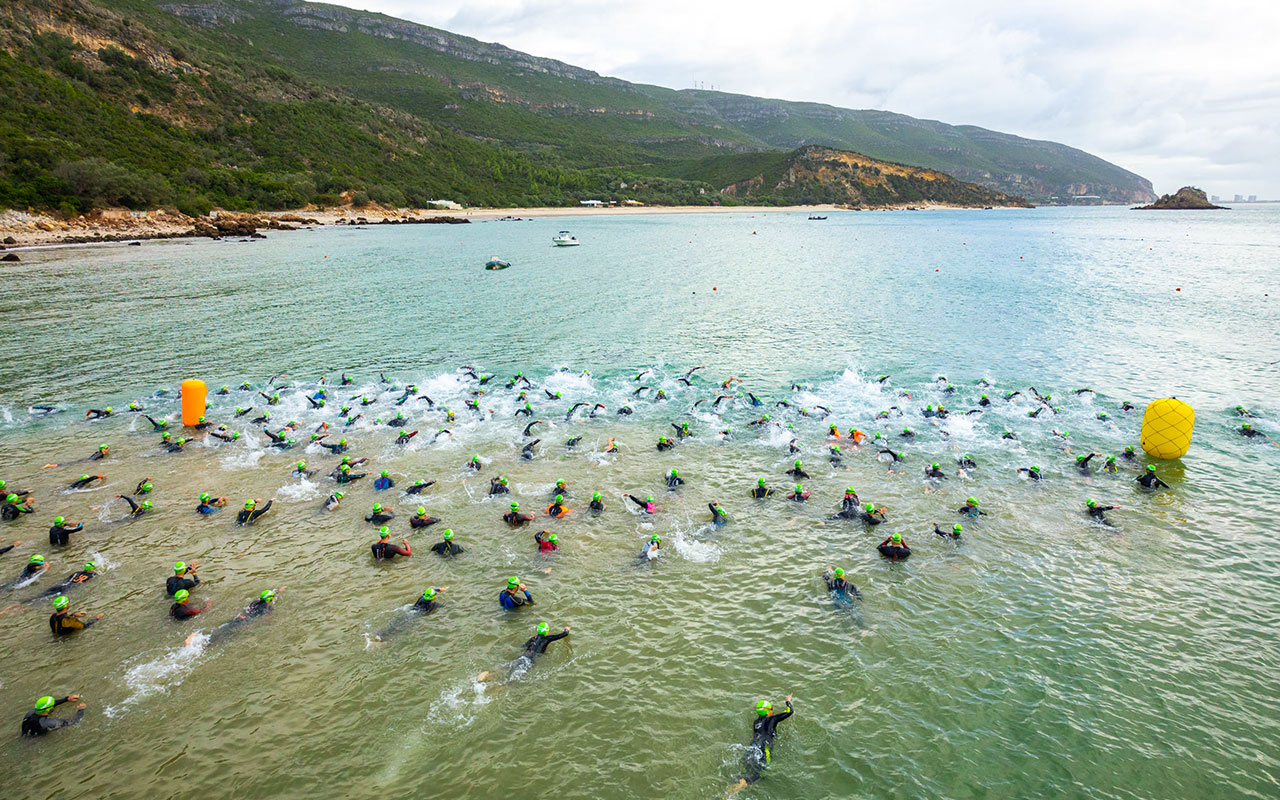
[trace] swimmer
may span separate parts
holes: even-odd
[[[464,552],[464,548],[453,542],[454,534],[451,529],[445,529],[442,533],[442,540],[431,546],[430,550],[440,557],[452,557],[460,554]]]
[[[610,437],[607,441],[604,449],[604,453],[610,454],[619,452],[619,449],[613,437]]]
[[[1243,406],[1244,405],[1236,405],[1234,410],[1237,415],[1241,417],[1253,417],[1257,416]]]
[[[380,503],[374,503],[370,513],[364,517],[366,521],[376,525],[383,525],[395,518],[395,513],[394,508],[389,507],[385,507]]]
[[[572,449],[576,447],[578,443],[582,440],[583,436],[575,436],[569,438],[566,442],[566,449]]]
[[[787,495],[786,499],[796,502],[804,502],[808,500],[810,496],[810,492],[806,490],[802,484],[798,483],[795,485],[793,493]]]
[[[93,561],[89,561],[84,564],[83,568],[70,574],[60,582],[32,598],[28,602],[35,602],[59,595],[66,594],[69,590],[93,579],[96,575],[97,564]]]
[[[712,516],[711,522],[717,526],[728,522],[728,514],[717,502],[711,502],[707,504]]]
[[[532,416],[533,411],[530,403],[526,401],[523,407],[516,410],[513,415],[515,417],[522,416],[520,415]]]
[[[1080,473],[1084,475],[1092,475],[1089,465],[1090,460],[1094,457],[1099,457],[1103,454],[1095,453],[1077,455],[1075,461],[1076,466]]]
[[[343,463],[338,468],[335,474],[330,474],[338,484],[346,484],[367,477],[368,473],[355,473],[351,472],[351,464]]]
[[[1247,438],[1259,438],[1266,439],[1266,436],[1252,427],[1249,423],[1242,423],[1238,430],[1241,435]]]
[[[631,494],[627,494],[626,496],[639,506],[645,514],[655,514],[657,510],[652,496],[647,496],[645,500],[643,501]]]
[[[1120,457],[1126,460],[1136,460],[1136,454],[1135,450],[1133,446],[1126,446]]]
[[[768,487],[764,478],[758,478],[756,487],[750,493],[753,498],[759,499],[768,497],[772,490]]]
[[[1017,436],[1011,431],[1007,429],[1005,429],[1000,437],[1005,440],[1017,440]]]
[[[553,518],[560,518],[571,512],[563,506],[563,495],[557,494],[553,499],[552,503],[547,507],[546,511],[547,515]]]
[[[506,587],[500,592],[499,599],[500,606],[503,610],[514,611],[526,606],[534,605],[535,601],[526,586],[517,577],[513,576],[508,580]]]
[[[832,594],[837,600],[848,600],[850,593],[854,599],[861,599],[861,595],[856,586],[846,580],[844,569],[828,565],[822,576],[828,592]]]
[[[436,483],[435,481],[426,481],[422,479],[416,479],[413,483],[405,489],[406,494],[417,495]]]
[[[553,498],[557,495],[570,496],[566,481],[562,479],[558,479],[550,493]]]
[[[402,539],[400,546],[389,542],[390,532],[388,526],[384,525],[379,528],[379,540],[370,546],[374,559],[379,561],[392,560],[397,556],[410,557],[412,553],[408,539]]]
[[[429,527],[440,522],[440,519],[428,515],[425,507],[420,506],[416,508],[414,515],[410,517],[409,521],[411,529],[421,529]]]
[[[1118,474],[1118,467],[1115,455],[1107,455],[1105,462],[1102,468],[1103,471],[1110,474]]]
[[[661,538],[659,534],[654,533],[645,544],[639,556],[641,562],[652,560],[658,557],[661,544]]]
[[[979,407],[986,407],[990,406],[991,402],[987,394],[982,394],[978,403]]]
[[[20,498],[17,493],[11,492],[4,496],[3,503],[0,507],[0,519],[11,521],[18,519],[20,515],[34,512],[34,497],[28,493],[25,497]]]
[[[957,460],[958,465],[963,469],[976,469],[978,465],[974,459],[968,454],[966,454]]]
[[[107,406],[103,409],[89,409],[86,413],[85,418],[94,420],[106,418],[111,416],[113,412],[113,407]]]
[[[54,636],[61,636],[70,635],[88,628],[100,621],[105,615],[100,613],[87,620],[82,619],[88,613],[83,611],[68,613],[69,599],[64,595],[59,595],[53,599],[54,612],[49,619],[50,630]]]
[[[676,445],[665,436],[660,434],[656,447],[659,452],[671,449]]]
[[[686,421],[679,424],[671,423],[671,427],[675,429],[679,439],[683,439],[692,435],[690,428],[689,423]]]
[[[895,463],[900,462],[905,460],[905,453],[896,453],[891,450],[882,448],[878,450],[878,455],[886,455],[890,456],[891,461]]]
[[[471,459],[466,463],[466,468],[476,472],[483,470],[483,465],[478,455],[473,455]]]
[[[633,414],[633,411],[629,405],[623,405],[617,412],[618,415],[629,415]]]
[[[67,489],[83,489],[88,488],[98,481],[105,481],[105,475],[98,475],[82,474],[79,478],[68,485]]]
[[[673,468],[665,477],[665,484],[669,490],[675,490],[686,482],[680,477],[677,469]]]
[[[960,539],[962,534],[963,528],[960,523],[955,523],[950,531],[942,530],[935,522],[934,531],[935,535],[945,538],[956,540]]]
[[[73,726],[81,722],[87,705],[81,701],[81,695],[72,694],[59,699],[49,696],[41,697],[36,703],[34,709],[24,716],[21,726],[21,735],[25,737],[43,736],[55,730]],[[75,716],[64,718],[51,717],[51,712],[56,706],[66,702],[77,702]]]
[[[518,502],[511,502],[509,512],[503,515],[502,519],[509,527],[516,528],[522,527],[535,519],[534,515],[520,512],[520,507]]]
[[[914,438],[915,434],[909,427],[904,427],[901,433],[898,434],[900,438]]]
[[[49,542],[51,546],[66,546],[69,542],[69,538],[70,534],[82,531],[84,527],[82,522],[71,524],[67,523],[64,516],[56,516],[53,520],[53,524],[49,531]]]
[[[499,476],[491,478],[491,482],[489,492],[490,496],[509,493],[508,478]]]
[[[165,588],[167,596],[174,596],[178,590],[190,590],[195,588],[201,583],[196,573],[196,566],[197,562],[193,560],[190,564],[179,560],[173,565],[174,574],[166,579]]]
[[[345,493],[341,491],[335,491],[329,495],[324,504],[323,507],[325,511],[332,511],[337,509],[340,505],[341,500],[345,497]]]
[[[550,643],[567,637],[570,633],[570,626],[565,626],[560,634],[548,635],[549,626],[546,622],[542,622],[537,625],[535,635],[525,642],[521,656],[512,663],[508,680],[531,668],[537,657],[545,652]],[[491,672],[483,671],[476,677],[477,682],[486,682],[491,676]]]
[[[903,539],[900,533],[894,533],[877,546],[877,549],[882,556],[892,561],[898,561],[905,560],[911,556],[912,552],[907,544]]]
[[[300,460],[295,463],[295,468],[292,473],[294,476],[304,478],[309,478],[316,474],[318,470],[312,469],[308,470],[305,460]]]
[[[522,448],[521,455],[525,460],[532,460],[534,457],[534,447],[541,442],[540,438],[528,443]]]
[[[148,500],[144,500],[140,503],[136,503],[132,498],[124,495],[116,495],[116,499],[123,499],[130,507],[130,511],[122,518],[115,522],[136,520],[152,510],[152,503]]]
[[[379,491],[389,489],[394,487],[394,482],[390,476],[389,470],[384,469],[380,471],[380,476],[374,481],[373,485],[375,491]]]
[[[16,578],[0,588],[6,589],[10,589],[14,588],[16,584],[24,582],[47,571],[48,566],[43,555],[37,554],[31,556],[23,569]]]
[[[1136,410],[1136,406],[1135,406],[1130,402],[1126,400],[1120,406],[1121,411],[1132,411]]]
[[[7,546],[0,547],[0,554],[6,553],[23,544],[22,540],[18,540]]]
[[[1029,480],[1037,481],[1042,480],[1041,468],[1037,465],[1033,465],[1030,467],[1017,469],[1017,473],[1025,474]]]
[[[413,437],[414,437],[420,432],[416,430],[411,432],[401,429],[395,441],[396,445],[406,445],[410,443]]]
[[[873,527],[887,521],[887,518],[884,509],[879,509],[872,503],[866,503],[862,508],[859,518],[864,524]]]
[[[578,408],[585,406],[589,406],[590,404],[586,402],[579,402],[574,404],[566,414],[565,419],[566,422],[571,421],[573,415]]]
[[[757,717],[753,723],[753,737],[745,756],[746,774],[729,790],[731,795],[758,781],[771,763],[771,750],[777,731],[777,726],[793,714],[792,695],[787,695],[785,702],[785,711],[777,715],[773,714],[771,702],[764,700],[759,701],[756,706]]]
[[[237,515],[236,525],[245,525],[254,524],[258,519],[269,511],[274,500],[268,500],[264,506],[258,507],[259,501],[255,499],[246,500],[244,507]]]
[[[212,602],[207,598],[203,607],[196,608],[189,605],[189,590],[181,589],[173,594],[174,602],[171,606],[169,613],[172,618],[179,621],[185,620],[200,614],[208,610]]]
[[[1144,489],[1150,489],[1169,488],[1168,484],[1159,479],[1156,474],[1154,465],[1147,465],[1146,469],[1136,480]]]
[[[437,441],[441,436],[446,435],[451,437],[453,435],[451,431],[443,428],[440,428],[433,437],[432,442]]]
[[[589,505],[589,510],[597,514],[604,511],[605,507],[602,500],[602,494],[598,491],[593,493],[593,495]]]
[[[793,463],[793,467],[785,472],[787,475],[798,478],[806,479],[810,478],[809,474],[802,469],[802,464],[800,459],[796,459]]]
[[[261,592],[257,599],[251,602],[239,615],[214,629],[209,636],[209,645],[219,641],[237,630],[246,623],[251,620],[264,616],[272,611],[277,596],[285,587],[276,590],[268,589]],[[199,632],[191,634],[185,642],[189,646]]]
[[[958,509],[958,513],[971,517],[985,516],[987,513],[979,508],[979,501],[971,496],[966,499],[965,505]]]
[[[941,479],[945,480],[949,478],[940,468],[939,462],[934,462],[925,469],[925,477],[931,479]]]
[[[523,436],[526,438],[533,436],[532,431],[533,426],[539,424],[545,424],[545,422],[541,420],[533,420],[526,425],[523,431]]]
[[[1111,522],[1104,517],[1105,512],[1119,509],[1119,506],[1099,506],[1094,499],[1086,499],[1086,513],[1093,519],[1101,524],[1108,526],[1112,526]]]
[[[558,550],[558,538],[556,534],[545,530],[534,534],[534,539],[540,553],[550,553]]]
[[[439,604],[436,598],[439,593],[446,591],[449,587],[427,587],[407,612],[395,618],[383,629],[373,636],[375,640],[382,641],[397,633],[415,618],[428,615],[438,609]]]

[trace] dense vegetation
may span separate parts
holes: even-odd
[[[0,207],[50,208],[69,214],[105,206],[137,208],[171,206],[195,215],[216,206],[234,210],[277,209],[342,203],[423,206],[436,199],[475,205],[571,205],[585,198],[667,204],[735,203],[719,189],[760,174],[773,175],[790,154],[726,118],[694,93],[640,86],[378,15],[300,3],[221,0],[176,6],[182,17],[148,0],[12,0],[0,9]],[[779,186],[776,181],[750,192],[750,201],[782,203],[849,196],[840,187]],[[903,184],[903,196],[930,190]]]

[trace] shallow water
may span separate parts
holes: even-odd
[[[82,726],[39,742],[0,739],[1,769],[27,796],[124,797],[176,792],[249,798],[437,794],[442,796],[721,797],[740,772],[755,700],[795,694],[797,715],[782,725],[772,769],[741,797],[1275,797],[1280,773],[1278,548],[1271,533],[1280,448],[1236,435],[1235,403],[1256,410],[1255,427],[1278,439],[1280,208],[1259,205],[1216,214],[1140,214],[1121,209],[833,214],[825,223],[794,214],[627,217],[299,232],[250,243],[189,241],[25,253],[1,286],[0,477],[38,493],[39,511],[0,532],[29,543],[0,557],[4,581],[35,551],[49,556],[49,575],[1,597],[0,687],[13,726],[39,695],[82,692],[91,706]],[[430,442],[443,417],[411,399],[401,408],[420,433],[407,448],[369,418],[335,431],[403,486],[417,478],[439,481],[422,498],[443,524],[411,535],[402,518],[391,527],[415,546],[413,559],[372,563],[371,502],[412,509],[412,498],[358,482],[335,513],[320,511],[337,458],[316,447],[264,451],[261,434],[166,455],[146,422],[121,412],[130,399],[175,420],[176,399],[151,396],[187,377],[260,388],[281,372],[308,394],[344,370],[359,378],[317,413],[298,390],[284,390],[272,424],[337,422],[336,401],[379,392],[378,371],[456,411],[452,437]],[[1117,476],[1075,474],[1074,454],[1136,445],[1141,416],[1116,407],[1175,394],[1199,412],[1191,454],[1158,466],[1171,491],[1145,495],[1131,481],[1146,456]],[[93,556],[103,574],[72,595],[73,607],[108,614],[102,625],[67,641],[50,641],[43,604],[20,603]],[[784,408],[747,408],[744,393],[833,411],[830,421],[888,437],[907,458],[900,471],[842,439],[843,467],[827,464],[826,423]],[[533,379],[539,455],[524,462],[515,393],[489,383],[483,422],[462,407],[474,385],[459,378],[458,365]],[[498,521],[508,499],[486,497],[489,476],[509,475],[515,499],[541,513],[556,477],[570,481],[572,515],[512,533]],[[161,585],[175,559],[199,559],[209,614],[181,626],[168,620]],[[503,676],[539,619],[574,632],[509,684],[475,684],[481,669]],[[746,497],[758,476],[785,490],[789,439],[799,440],[813,498],[805,505]],[[230,618],[263,588],[285,586],[274,613],[220,642],[183,641]],[[448,586],[439,610],[379,644],[372,639],[428,585]],[[848,484],[889,512],[876,531],[829,519]],[[970,494],[990,512],[955,544],[931,535]],[[865,597],[852,607],[833,607],[818,576],[826,563],[842,566]],[[495,595],[511,573],[527,581],[539,605],[518,615],[499,612]],[[119,525],[124,491],[152,476],[154,515]],[[928,403],[969,410],[984,390],[996,401],[990,413],[932,424],[917,412]],[[51,552],[43,533],[54,513],[87,521],[68,549]],[[733,407],[689,409],[729,376],[744,378]],[[259,525],[236,529],[233,510],[250,496],[277,501]],[[914,545],[912,560],[890,567],[873,546],[894,531]],[[1028,419],[1035,400],[996,398],[1031,386],[1052,394],[1061,412]],[[468,552],[448,563],[425,551],[447,525]],[[251,396],[213,397],[210,418],[252,433],[230,410]],[[231,497],[229,510],[205,519],[191,511],[201,490]],[[1118,506],[1112,530],[1088,523],[1084,498]],[[653,441],[688,419],[694,439],[662,454]],[[64,494],[62,487],[85,470],[108,475],[105,488]],[[566,424],[564,413],[573,402],[604,403],[607,414]],[[544,526],[561,536],[560,553],[538,556],[531,534]],[[112,446],[105,463],[41,469],[88,455],[102,441]],[[660,513],[645,520],[623,496],[654,494]],[[662,556],[642,565],[636,556],[652,532],[663,536]],[[670,400],[631,399],[636,373]],[[554,250],[549,238],[568,226],[585,245]],[[322,473],[306,483],[289,474],[300,457]],[[707,501],[727,508],[731,523],[711,529]],[[932,486],[921,471],[936,459],[951,478]],[[87,424],[83,409],[109,404],[117,416]],[[660,476],[675,466],[688,483],[669,494]],[[1015,468],[1042,465],[1041,485],[1016,479]],[[68,410],[34,419],[27,406],[48,401]],[[365,417],[395,415],[386,390]],[[583,510],[594,490],[609,507],[598,519]],[[516,264],[502,273],[480,269],[495,254]],[[966,452],[982,466],[963,477],[954,462]],[[748,428],[763,410],[787,427]],[[873,415],[896,404],[908,415],[878,422]],[[476,453],[487,463],[477,477],[462,467]],[[675,379],[703,364],[691,389]],[[959,389],[944,397],[939,374]]]

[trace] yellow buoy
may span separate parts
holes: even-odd
[[[1145,411],[1141,432],[1141,445],[1146,453],[1157,459],[1171,459],[1180,458],[1188,451],[1192,437],[1195,419],[1194,409],[1188,404],[1174,398],[1166,398],[1152,401]]]
[[[181,382],[181,399],[182,421],[184,426],[192,426],[198,424],[201,418],[205,413],[207,407],[206,400],[207,387],[203,381],[196,379],[191,379]]]

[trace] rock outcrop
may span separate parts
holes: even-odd
[[[1203,190],[1190,186],[1185,186],[1172,195],[1167,194],[1162,196],[1152,204],[1135,208],[1134,210],[1199,210],[1222,209],[1226,207],[1211,204]]]

